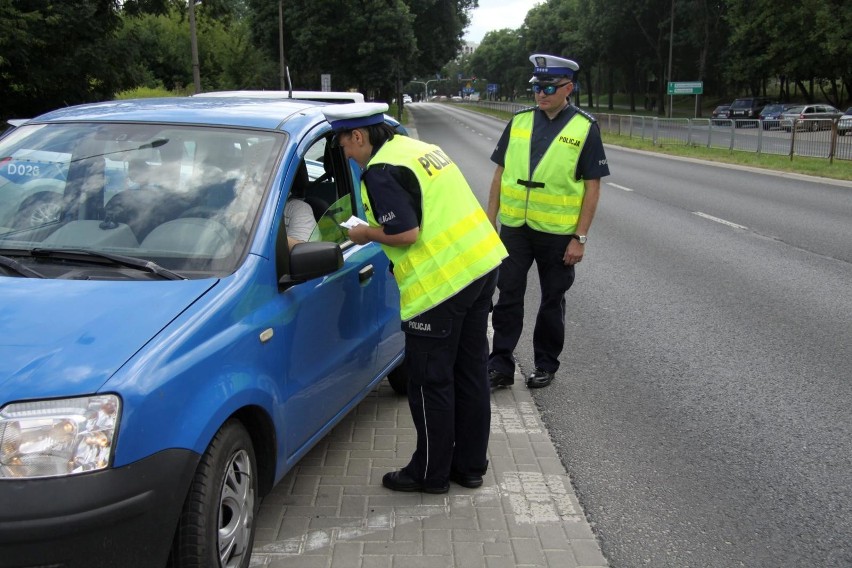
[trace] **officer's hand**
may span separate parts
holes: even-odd
[[[357,244],[362,245],[370,242],[369,233],[369,227],[366,225],[356,225],[349,230],[348,234],[348,238],[353,242]]]
[[[578,240],[572,238],[567,247],[562,261],[567,265],[573,265],[580,262],[582,260],[584,253],[585,245],[580,244]]]

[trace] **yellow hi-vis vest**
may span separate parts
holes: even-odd
[[[456,164],[438,147],[408,137],[397,135],[382,146],[367,164],[367,168],[380,164],[389,164],[408,168],[414,173],[420,185],[422,217],[418,240],[408,247],[381,246],[393,264],[393,272],[400,290],[401,320],[409,320],[453,296],[472,282],[497,267],[508,254],[500,239]],[[373,227],[380,227],[369,205],[366,186],[362,180],[361,191],[368,222]]]
[[[520,227],[525,223],[535,230],[556,234],[570,234],[575,233],[585,190],[583,180],[575,180],[577,163],[592,123],[583,113],[576,113],[551,143],[532,175],[530,169],[531,137],[535,112],[522,112],[513,117],[505,158],[504,169],[501,180],[500,209],[500,222],[505,226]]]

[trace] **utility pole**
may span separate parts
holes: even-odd
[[[668,61],[667,81],[672,82],[672,62],[674,19],[674,12],[675,0],[671,0],[670,34]],[[669,118],[672,118],[673,114],[672,104],[673,102],[673,96],[670,97],[668,112]]]
[[[194,92],[197,94],[201,92],[201,85],[196,30],[195,7],[196,0],[188,0],[188,4],[190,31],[191,49],[192,66],[194,86]]]

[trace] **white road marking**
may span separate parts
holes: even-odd
[[[606,182],[607,184],[608,185],[618,189],[620,189],[627,192],[631,192],[634,190],[633,189],[613,183],[609,182]]]
[[[698,216],[712,221],[718,223],[734,228],[740,229],[747,230],[747,227],[719,218],[697,211],[692,213]]]

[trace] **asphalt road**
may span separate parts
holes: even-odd
[[[604,180],[601,201],[575,285],[568,294],[566,348],[556,382],[533,395],[612,567],[852,567],[852,184],[831,183],[668,158],[607,147],[612,175]],[[483,202],[494,169],[488,158],[505,123],[442,105],[420,103],[409,106],[420,138],[441,145],[460,166]],[[524,372],[532,367],[532,318],[537,304],[535,274],[532,270],[525,328],[516,356]]]

